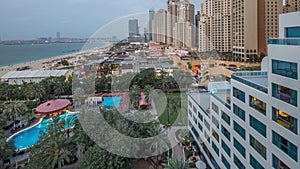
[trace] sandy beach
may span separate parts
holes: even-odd
[[[16,70],[18,68],[29,66],[30,68],[29,70],[45,69],[43,68],[48,66],[53,64],[59,61],[64,60],[73,61],[73,62],[77,60],[79,58],[76,58],[87,54],[89,54],[97,50],[100,51],[104,51],[110,48],[111,44],[112,43],[107,42],[104,46],[96,49],[82,51],[74,53],[58,56],[53,57],[39,60],[22,63],[17,64],[13,65],[5,66],[0,67],[0,77],[1,77],[8,72]]]

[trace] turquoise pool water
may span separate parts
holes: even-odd
[[[47,126],[52,123],[52,118],[44,118],[39,124],[33,127],[23,131],[15,135],[11,138],[7,142],[14,141],[14,145],[16,149],[23,149],[33,145],[37,143],[38,140],[40,135],[40,131],[42,131],[46,132]],[[65,114],[67,113],[60,115],[60,120],[64,120],[66,121],[68,120],[72,123],[74,119],[77,115],[75,114]],[[70,126],[66,123],[64,127],[65,128],[73,127],[74,126]]]
[[[112,97],[108,96],[104,96],[103,99],[102,106],[106,107],[110,107],[114,106],[114,107],[118,108],[120,107],[121,99],[122,101],[122,96],[110,96]]]

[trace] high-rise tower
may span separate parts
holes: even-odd
[[[149,34],[148,35],[148,39],[149,41],[153,40],[153,21],[155,13],[156,12],[152,9],[150,9],[149,12],[149,17],[148,30]]]
[[[140,34],[139,33],[138,19],[130,19],[129,22],[129,37],[135,36]]]

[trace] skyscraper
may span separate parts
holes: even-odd
[[[60,32],[57,32],[56,35],[56,40],[60,40]]]
[[[283,9],[283,13],[287,13],[292,12],[300,11],[300,0],[285,0],[285,4]]]
[[[153,40],[157,42],[167,43],[167,11],[162,9],[159,9],[155,14],[153,21]]]
[[[149,17],[148,30],[149,34],[148,35],[148,39],[149,41],[153,40],[153,21],[155,13],[156,12],[152,9],[150,9],[149,12]]]
[[[258,43],[260,53],[263,54],[267,55],[267,49],[268,39],[271,38],[275,38],[279,36],[279,14],[281,14],[283,9],[283,4],[282,0],[259,0],[258,3],[258,11],[259,23],[258,27],[259,33],[259,45]],[[251,58],[247,60],[251,60]]]
[[[140,34],[139,33],[138,19],[130,19],[129,22],[129,37],[132,37]]]
[[[250,61],[260,56],[267,53],[267,41],[269,37],[277,37],[278,35],[277,30],[278,32],[278,17],[282,10],[282,4],[281,0],[233,0],[232,8],[233,8],[232,20],[233,40],[233,53],[235,57],[239,57],[243,61]]]
[[[232,25],[231,18],[232,14],[231,13],[231,0],[205,0],[201,6],[201,26],[199,26],[199,33],[201,33],[200,38],[206,38],[204,39],[199,39],[199,50],[203,52],[206,51],[216,50],[222,52],[228,52],[232,51],[232,34],[231,23]]]
[[[199,27],[200,15],[200,11],[197,11],[196,15],[195,16],[195,31],[194,29],[195,33],[194,40],[195,40],[194,44],[197,48],[199,45],[199,39],[198,41],[199,35]]]
[[[191,48],[194,47],[194,21],[195,23],[194,16],[194,5],[188,2],[190,1],[187,0],[182,1],[184,2],[179,2],[177,8],[177,15],[178,13],[177,21],[174,26],[173,29],[173,38],[174,36],[173,45],[176,47],[187,47]]]
[[[174,36],[173,29],[174,28],[176,21],[177,23],[178,10],[179,0],[168,0],[167,3],[167,44],[168,44],[172,45],[173,43],[173,34]]]

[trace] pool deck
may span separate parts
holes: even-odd
[[[26,128],[15,133],[8,138],[7,137],[6,142],[10,142],[8,141],[14,137],[14,136],[18,135],[18,134],[30,129],[38,125],[42,122],[43,118],[39,118],[41,119],[35,124]],[[27,148],[17,149],[19,151],[26,150],[28,147]]]
[[[9,142],[10,140],[11,139],[15,136],[25,131],[32,129],[32,128],[37,126],[37,125],[41,124],[41,123],[44,118],[40,118],[38,122],[37,123],[33,125],[23,129],[15,133],[6,139],[6,142]],[[67,111],[67,113],[71,115],[74,114],[78,114],[78,112],[73,112]],[[15,150],[19,151],[25,150],[30,147],[26,147],[27,148],[17,149]]]

